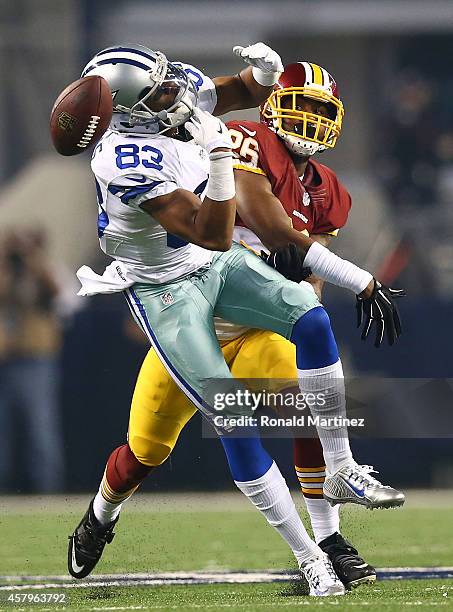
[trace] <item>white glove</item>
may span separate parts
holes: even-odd
[[[267,86],[275,85],[284,69],[281,59],[278,53],[262,42],[257,43],[246,47],[238,46],[233,47],[233,52],[253,67],[253,75],[255,79],[260,85]]]
[[[209,153],[214,149],[220,147],[232,149],[233,144],[227,128],[223,122],[219,118],[215,117],[209,113],[196,107],[190,120],[184,124],[187,130],[193,138],[196,143],[202,147]]]

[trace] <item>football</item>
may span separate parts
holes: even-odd
[[[97,143],[108,127],[112,117],[112,96],[110,88],[106,80],[99,76],[87,76],[76,81],[67,86],[58,97],[53,106],[50,119],[50,131],[53,144],[57,152],[65,156],[72,156],[81,153],[91,146]]]

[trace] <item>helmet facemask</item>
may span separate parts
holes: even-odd
[[[294,154],[301,156],[310,156],[318,152],[334,147],[341,131],[344,109],[341,101],[325,89],[312,85],[308,87],[288,87],[275,89],[262,108],[262,117],[266,120]],[[329,111],[329,117],[297,109],[297,100],[299,96],[326,104]],[[285,129],[284,120],[297,121],[293,128]]]
[[[198,93],[194,83],[182,69],[169,62],[163,54],[156,52],[158,60],[154,69],[149,71],[150,86],[144,88],[138,101],[130,108],[118,104],[114,106],[114,121],[116,112],[120,114],[114,125],[120,123],[123,128],[132,128],[134,132],[138,132],[154,134],[162,134],[181,125],[190,119],[198,99]],[[170,95],[170,100],[165,108],[159,108],[162,104],[158,101]]]

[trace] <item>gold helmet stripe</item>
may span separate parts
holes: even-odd
[[[324,76],[322,68],[316,64],[310,63],[313,73],[313,78],[314,84],[322,86],[324,85]]]

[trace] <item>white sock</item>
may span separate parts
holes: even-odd
[[[310,409],[313,417],[327,418],[346,417],[344,377],[341,362],[339,359],[336,363],[322,368],[303,370],[298,370],[299,386],[302,394],[315,394],[318,398],[318,402],[310,402]],[[320,424],[316,428],[323,448],[323,452],[328,472],[333,473],[353,460],[346,427],[332,425],[327,427]]]
[[[117,518],[122,508],[123,502],[119,503],[113,503],[106,501],[99,490],[95,497],[93,504],[93,510],[96,518],[101,525],[106,525],[111,522]]]
[[[309,536],[298,514],[285,481],[274,461],[268,471],[257,480],[242,482],[235,481],[237,486],[250,500],[265,517],[269,523],[276,529],[289,545],[297,560],[300,568],[315,555],[323,554],[321,550]]]
[[[102,525],[106,525],[117,518],[121,510],[123,503],[129,499],[138,487],[136,486],[130,490],[123,493],[119,493],[113,490],[110,486],[107,479],[106,473],[105,471],[98,491],[93,502],[93,510],[96,518]]]
[[[317,499],[304,497],[305,503],[310,516],[311,523],[316,543],[318,543],[336,532],[339,532],[339,506],[337,505],[333,507],[324,499]]]

